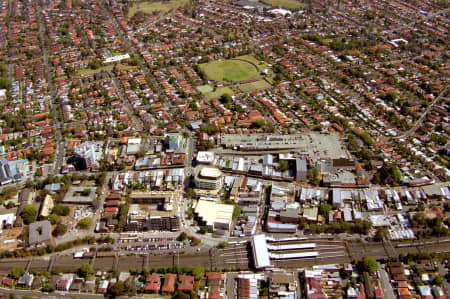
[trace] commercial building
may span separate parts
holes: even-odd
[[[214,230],[219,228],[229,230],[231,229],[232,221],[234,206],[232,205],[220,204],[213,201],[199,200],[195,209],[195,213],[200,220],[205,224],[208,229]]]
[[[309,133],[283,135],[271,134],[221,134],[219,141],[224,148],[238,149],[244,151],[267,151],[294,150],[303,156],[314,157],[317,159],[332,159],[349,158],[349,155],[345,147],[339,134],[325,134],[314,132]]]
[[[1,161],[0,159],[0,180],[1,184],[3,184],[10,183],[11,179],[10,181],[11,171],[8,162],[6,159],[2,159]]]
[[[69,163],[76,163],[75,167],[78,169],[84,169],[93,168],[95,169],[99,167],[99,162],[103,157],[103,142],[94,142],[88,141],[74,146],[73,149],[75,156],[68,160]]]
[[[297,182],[306,181],[307,177],[307,166],[306,159],[303,159],[299,157],[296,160],[296,180]]]
[[[213,152],[199,151],[196,158],[197,162],[203,164],[211,164],[214,162],[215,156]]]
[[[166,152],[184,152],[184,148],[185,140],[182,135],[181,135],[177,133],[169,133],[165,135],[164,143],[166,150]]]
[[[219,169],[212,167],[196,167],[195,172],[194,182],[196,187],[200,189],[216,190],[220,190],[223,185],[223,177],[222,173]]]
[[[17,160],[9,161],[5,159],[1,159],[3,160],[0,160],[0,184],[3,185],[11,183],[20,182],[22,179],[22,177],[27,170],[28,166],[28,161],[26,160]]]

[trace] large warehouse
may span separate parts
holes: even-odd
[[[195,213],[207,227],[207,228],[212,230],[220,228],[226,230],[230,230],[231,228],[234,206],[225,204],[220,204],[213,201],[199,200],[195,209]]]
[[[223,177],[222,172],[218,168],[210,167],[200,167],[195,168],[195,176],[194,181],[197,188],[202,189],[215,190],[219,190],[222,188],[223,182],[222,183]]]

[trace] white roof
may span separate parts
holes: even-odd
[[[128,144],[140,144],[141,142],[141,138],[129,138],[128,140]]]
[[[104,63],[117,62],[125,59],[129,59],[130,57],[130,56],[127,52],[126,54],[113,56],[105,59],[104,62]]]
[[[105,280],[103,280],[99,282],[98,290],[99,289],[107,289],[109,284],[109,281]]]
[[[221,176],[222,174],[220,170],[216,168],[210,167],[203,167],[200,172],[200,176],[205,177],[212,178],[216,178]]]
[[[12,225],[15,219],[15,214],[13,213],[8,213],[10,214],[6,214],[0,215],[0,229],[3,228],[3,223],[7,224],[8,225]]]
[[[50,195],[47,194],[45,197],[45,198],[42,205],[41,214],[39,215],[46,217],[48,217],[53,209],[54,208],[54,204],[53,199]]]
[[[199,200],[195,209],[196,214],[198,214],[207,225],[214,226],[215,223],[224,223],[228,224],[231,223],[234,207],[233,205],[221,204],[215,203],[217,202],[203,200]]]
[[[259,234],[261,235],[257,235],[253,236],[252,243],[253,247],[254,259],[254,263],[256,268],[261,268],[270,267],[271,265],[269,256],[269,252],[267,246],[266,239],[264,234]]]
[[[198,162],[207,163],[212,163],[214,160],[214,154],[213,152],[199,151],[197,155],[197,160]]]
[[[370,221],[372,222],[374,227],[383,226],[389,226],[390,224],[389,218],[384,215],[370,215]]]
[[[270,12],[276,14],[280,14],[284,16],[289,15],[287,14],[291,14],[291,11],[284,9],[273,9],[268,12]]]
[[[305,258],[316,257],[320,254],[316,251],[312,251],[311,252],[307,252],[287,253],[269,253],[270,258],[277,259],[288,259]]]
[[[428,286],[419,286],[419,289],[422,296],[429,296],[433,295],[431,293],[431,288]]]
[[[290,244],[272,245],[267,245],[268,248],[272,251],[293,250],[294,249],[304,249],[315,248],[317,244],[313,243],[305,243],[303,244]]]

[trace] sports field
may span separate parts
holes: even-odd
[[[243,60],[247,61],[253,64],[257,67],[260,74],[265,70],[268,70],[267,74],[264,77],[268,82],[272,84],[274,75],[270,67],[266,62],[262,61],[260,61],[253,56],[249,55],[243,55],[245,56],[240,56],[235,59]]]
[[[301,1],[293,0],[262,0],[263,3],[270,5],[277,8],[282,8],[290,10],[299,10],[304,9],[306,5],[305,4],[300,2]]]
[[[255,82],[245,84],[241,84],[239,85],[239,89],[244,92],[251,92],[255,90],[263,89],[268,88],[271,86],[269,83],[264,80],[260,80]]]
[[[267,64],[263,61],[261,61],[257,60],[254,56],[248,55],[243,55],[245,56],[240,56],[235,58],[239,60],[244,60],[249,62],[253,64],[257,67],[259,71],[261,71],[266,68],[268,68]]]
[[[155,11],[166,12],[172,9],[177,9],[175,8],[183,7],[191,3],[191,0],[171,0],[169,1],[159,1],[155,2],[147,1],[134,1],[130,7],[128,13],[129,18],[133,17],[135,13],[139,11],[145,13],[151,13]]]
[[[254,78],[258,76],[258,69],[251,63],[245,61],[237,60],[222,60],[211,62],[201,65],[202,69],[205,73],[208,79],[218,81],[233,81],[235,82]]]

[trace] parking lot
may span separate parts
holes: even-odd
[[[123,239],[119,239],[115,246],[116,246],[115,250],[132,251],[162,251],[178,249],[183,249],[188,248],[191,246],[187,243],[176,241],[176,237],[169,237],[165,238],[161,237],[154,237],[152,238],[144,238],[128,239],[130,238]]]

